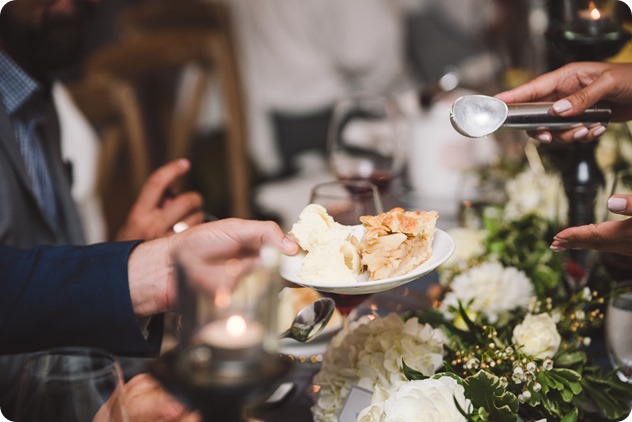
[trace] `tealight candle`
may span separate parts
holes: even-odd
[[[596,35],[601,34],[606,34],[616,30],[616,26],[608,14],[604,11],[598,8],[594,2],[590,1],[587,9],[581,9],[577,11],[577,15],[573,26],[575,31],[586,34]]]
[[[265,333],[263,325],[256,321],[246,321],[242,315],[232,315],[226,319],[210,322],[201,329],[198,338],[202,342],[214,348],[235,350],[257,348],[261,346]]]

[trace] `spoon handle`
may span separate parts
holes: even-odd
[[[551,114],[551,108],[553,103],[518,103],[508,105],[508,112],[505,121],[501,127],[502,129],[521,130],[549,130],[566,129],[581,125],[591,126],[597,124],[607,126],[612,114],[611,110],[607,108],[591,108],[580,114],[575,116],[564,117]]]

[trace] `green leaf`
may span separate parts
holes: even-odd
[[[429,378],[420,372],[413,369],[407,365],[406,364],[404,360],[402,358],[402,366],[403,372],[406,377],[409,381],[414,380],[423,380]]]
[[[630,410],[629,404],[632,399],[632,385],[623,382],[616,378],[616,374],[602,374],[596,373],[596,374],[584,376],[582,382],[582,386],[587,398],[592,401],[606,418],[614,420],[620,419],[629,414]]]
[[[576,351],[572,352],[568,352],[561,354],[556,357],[554,362],[556,367],[563,367],[567,368],[575,365],[584,364],[587,362],[587,357],[585,352],[581,351]]]
[[[494,422],[515,421],[519,407],[519,403],[516,396],[503,387],[498,377],[485,371],[481,370],[476,374],[465,379],[464,384],[466,395],[471,401],[476,408],[482,407],[486,410],[489,416],[489,420]]]
[[[555,368],[551,371],[555,376],[559,376],[559,378],[566,380],[565,383],[567,388],[575,395],[581,394],[582,389],[581,384],[582,376],[577,372],[573,370],[562,368]]]
[[[578,409],[576,408],[570,412],[565,415],[561,420],[560,422],[576,422],[578,418]]]
[[[577,382],[581,381],[582,377],[578,372],[570,369],[562,368],[555,368],[550,371],[550,372],[567,380],[573,382]]]

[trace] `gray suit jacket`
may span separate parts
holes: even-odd
[[[48,222],[39,208],[31,187],[11,122],[6,111],[0,101],[0,244],[25,248],[29,248],[39,244],[55,245],[68,244],[85,244],[80,218],[71,195],[69,175],[63,162],[59,142],[59,129],[57,119],[51,119],[46,129],[49,142],[45,142],[45,154],[48,159],[52,180],[60,210],[61,227],[53,227]]]
[[[69,175],[62,160],[58,134],[59,128],[57,119],[50,119],[47,129],[45,146],[45,154],[49,161],[49,166],[59,208],[61,227],[51,226],[40,209],[32,189],[12,124],[0,100],[0,244],[23,248],[30,248],[39,244],[56,245],[85,243],[80,219],[71,194]],[[7,416],[12,414],[21,367],[27,355],[0,356],[0,371],[3,375],[0,384],[0,406]],[[0,273],[0,283],[10,283],[11,279],[6,281]]]

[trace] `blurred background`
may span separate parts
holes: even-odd
[[[204,196],[206,211],[218,217],[271,218],[288,228],[308,201],[310,188],[318,182],[335,179],[327,158],[327,139],[335,103],[356,92],[387,93],[395,98],[409,128],[401,153],[407,159],[388,188],[411,208],[438,209],[446,219],[456,218],[458,201],[468,169],[510,161],[525,161],[526,134],[511,133],[478,140],[464,139],[451,128],[448,117],[452,101],[465,93],[496,94],[577,57],[552,43],[551,30],[561,15],[559,0],[317,0],[103,0],[85,43],[82,63],[60,74],[55,94],[60,116],[65,157],[73,162],[74,176],[73,192],[82,210],[89,242],[111,239],[127,214],[145,178],[154,169],[175,157],[188,157],[194,166],[182,188],[199,190]],[[631,61],[632,47],[627,43],[604,60]],[[616,1],[615,13],[627,29],[632,23],[628,7]]]

